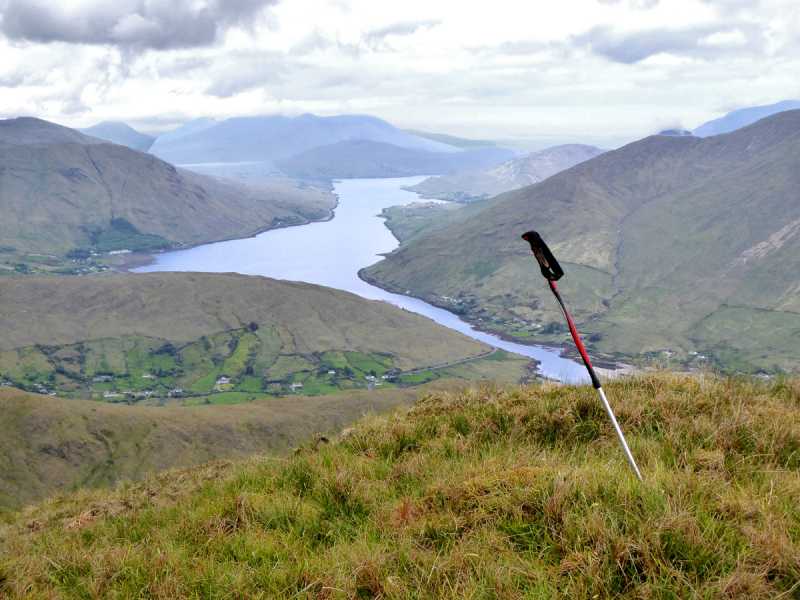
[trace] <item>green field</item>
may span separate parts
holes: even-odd
[[[280,334],[274,329],[253,326],[202,337],[194,342],[178,345],[154,338],[128,336],[59,346],[35,346],[0,352],[0,381],[28,391],[77,398],[89,398],[116,403],[161,404],[168,401],[190,405],[244,402],[265,397],[291,394],[324,395],[348,390],[415,385],[443,378],[473,380],[492,378],[506,382],[522,381],[528,373],[529,362],[523,358],[501,352],[460,365],[405,374],[391,354],[341,350],[301,354],[275,353],[281,347]]]

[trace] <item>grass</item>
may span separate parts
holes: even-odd
[[[258,452],[279,453],[320,433],[334,432],[369,413],[411,403],[419,391],[406,389],[354,390],[330,396],[309,396],[303,392],[284,398],[268,397],[254,393],[228,392],[186,399],[186,403],[198,406],[140,406],[42,396],[0,386],[0,521],[3,512],[50,496],[83,487],[105,486],[120,480],[137,480],[154,471],[200,464],[213,459],[243,458]]]
[[[1,533],[0,580],[6,597],[474,598],[794,598],[800,588],[800,382],[791,379],[772,382],[658,374],[610,383],[607,389],[645,476],[643,484],[632,478],[592,388],[541,385],[518,388],[474,388],[457,393],[431,392],[406,412],[365,421],[331,445],[308,444],[286,460],[261,458],[166,474],[140,484],[59,498],[19,514]]]

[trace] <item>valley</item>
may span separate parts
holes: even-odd
[[[692,368],[711,367],[744,372],[795,370],[799,356],[796,341],[800,326],[796,292],[798,237],[792,225],[798,218],[796,159],[800,137],[800,111],[786,111],[729,134],[709,138],[652,136],[600,156],[537,184],[471,205],[439,227],[430,225],[365,273],[366,278],[388,290],[408,292],[436,305],[456,309],[473,324],[519,340],[564,343],[567,332],[525,244],[519,240],[520,233],[533,228],[542,233],[568,272],[562,287],[594,352],[611,358]]]
[[[800,103],[799,2],[790,0],[566,0],[562,2],[357,2],[353,0],[0,1],[0,599],[5,600],[612,600],[800,600]]]
[[[473,327],[459,318],[453,309],[460,309],[454,301],[437,307],[406,294],[404,289],[391,294],[370,283],[364,267],[373,263],[397,246],[397,241],[378,215],[382,209],[412,204],[418,201],[417,195],[404,189],[420,181],[422,177],[351,180],[338,181],[334,189],[340,200],[334,219],[297,228],[270,231],[255,237],[201,246],[195,248],[158,254],[153,264],[136,269],[137,272],[236,272],[248,275],[261,275],[282,279],[297,279],[351,292],[365,298],[380,300],[434,320],[441,325],[488,345],[536,360],[541,375],[564,381],[582,381],[586,376],[582,366],[559,355],[561,349],[515,343]],[[472,205],[463,210],[473,210]]]

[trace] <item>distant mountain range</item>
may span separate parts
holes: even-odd
[[[461,209],[456,222],[422,232],[378,264],[366,270],[365,276],[388,288],[414,294],[465,314],[471,321],[520,339],[565,341],[562,321],[527,247],[518,237],[529,229],[539,230],[567,270],[561,286],[594,350],[611,355],[667,357],[691,364],[704,364],[703,357],[731,370],[796,369],[800,356],[800,238],[800,111],[787,111],[728,134],[708,138],[652,136],[589,160],[542,182]]]
[[[476,148],[454,152],[437,152],[401,147],[391,144],[367,140],[351,140],[311,149],[277,163],[280,170],[289,176],[307,179],[397,177],[427,174],[450,173],[465,169],[480,168],[497,164],[514,155],[512,151],[495,147]]]
[[[74,250],[152,249],[183,244],[194,244],[249,235],[277,225],[300,223],[329,216],[335,202],[332,195],[312,189],[301,189],[289,182],[279,181],[257,188],[250,188],[178,169],[154,156],[105,142],[64,127],[33,118],[0,120],[0,215],[0,245],[5,253],[43,253],[61,256]]]
[[[489,169],[464,171],[447,176],[430,178],[410,188],[425,197],[467,202],[482,199],[539,182],[563,170],[600,155],[604,150],[591,146],[572,144],[553,147],[510,160],[498,166]]]
[[[464,138],[446,134],[408,129],[406,132],[413,135],[429,139],[455,147],[465,149],[487,147],[497,146],[497,142],[490,140],[480,140]]]
[[[432,133],[405,131],[375,117],[359,115],[323,117],[308,114],[297,117],[271,116],[233,118],[218,122],[207,119],[192,121],[177,130],[158,136],[149,151],[166,160],[201,172],[240,179],[248,182],[279,174],[314,180],[357,177],[390,177],[412,175],[449,173],[457,170],[493,166],[513,156],[514,152],[496,147],[491,143]]]
[[[97,124],[91,127],[80,130],[82,133],[114,143],[126,146],[132,149],[144,152],[149,150],[156,138],[150,135],[144,134],[136,130],[125,123],[114,121],[106,121]]]
[[[401,130],[375,117],[359,115],[324,117],[307,114],[297,117],[273,116],[238,117],[220,121],[208,118],[195,119],[156,137],[144,135],[123,122],[104,122],[80,131],[88,135],[141,151],[147,151],[165,160],[204,174],[232,179],[249,184],[261,184],[275,177],[286,176],[318,180],[354,177],[386,177],[429,174],[441,174],[496,165],[514,156],[515,152],[499,148],[491,141],[473,140],[435,133]]]
[[[699,137],[707,137],[731,132],[754,123],[766,117],[786,111],[800,109],[800,100],[786,100],[774,104],[761,106],[743,108],[729,113],[722,117],[708,122],[694,129],[693,134]]]
[[[219,124],[219,121],[211,118],[198,118],[189,121],[174,129],[160,134],[157,138],[160,146],[168,146],[174,143],[178,140],[190,134],[194,134]]]
[[[173,163],[180,164],[256,161],[278,161],[315,148],[346,141],[365,140],[389,144],[402,148],[434,152],[456,152],[458,148],[404,132],[384,121],[370,116],[350,115],[323,117],[307,114],[296,117],[274,116],[232,118],[213,124],[204,123],[193,131],[185,131],[178,136],[168,135],[158,138],[150,150],[153,154]]]

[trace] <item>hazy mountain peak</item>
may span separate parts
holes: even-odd
[[[153,144],[155,137],[139,132],[126,123],[119,121],[103,121],[91,127],[79,130],[86,134],[140,151],[147,151]]]
[[[800,109],[800,100],[785,100],[774,104],[742,108],[731,112],[717,119],[705,123],[694,130],[694,135],[701,137],[707,137],[731,132],[754,123],[772,115],[792,110]]]
[[[219,122],[213,118],[201,117],[187,122],[177,128],[161,134],[156,139],[153,145],[168,143],[186,136],[214,126]]]

